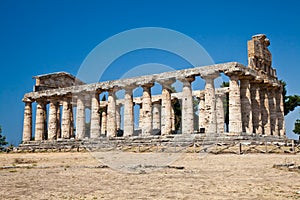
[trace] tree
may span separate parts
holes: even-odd
[[[4,146],[8,144],[8,142],[6,142],[6,137],[2,135],[2,129],[0,125],[0,151],[3,151],[4,150]]]
[[[300,135],[300,119],[297,119],[295,123],[295,126],[293,132],[296,134]]]
[[[282,96],[283,94],[284,104],[284,115],[286,115],[290,112],[295,110],[294,109],[298,106],[300,106],[300,96],[296,95],[287,96],[286,94],[287,94],[286,86],[287,86],[286,82],[282,80],[280,80],[281,83],[283,87]]]

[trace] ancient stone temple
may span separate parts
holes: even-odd
[[[267,49],[270,43],[264,34],[252,36],[252,38],[248,43],[248,67],[236,62],[224,63],[157,74],[119,80],[86,84],[69,74],[64,72],[35,76],[36,82],[33,92],[25,94],[23,100],[25,104],[23,134],[23,143],[28,141],[83,140],[103,137],[110,138],[118,137],[149,136],[157,133],[161,137],[175,133],[175,114],[173,108],[174,101],[178,98],[181,102],[181,125],[179,133],[184,134],[212,134],[217,133],[222,134],[228,132],[234,134],[244,133],[285,137],[284,110],[282,92],[282,86],[277,77],[276,71],[272,66],[271,52]],[[229,87],[215,89],[214,80],[222,74],[229,78]],[[202,78],[205,82],[205,90],[193,91],[191,85],[197,76]],[[177,80],[183,84],[181,93],[172,93],[171,86]],[[151,88],[156,82],[162,86],[161,95],[151,95]],[[224,112],[226,104],[229,105],[229,121],[228,128],[224,128],[225,119]],[[133,90],[138,87],[143,87],[142,97],[133,98]],[[194,98],[198,98],[198,121],[195,121]],[[124,99],[116,99],[116,93],[119,89],[125,91]],[[89,128],[86,123],[87,109],[91,110]],[[138,117],[134,113],[134,105],[139,105],[140,109]],[[100,93],[108,93],[107,100],[100,100]],[[138,118],[139,126],[134,125],[135,118]],[[32,105],[36,106],[35,113],[33,113]],[[121,128],[121,118],[125,119]],[[224,103],[227,95],[229,102]],[[123,105],[124,112],[119,111]],[[32,120],[35,114],[35,121]]]

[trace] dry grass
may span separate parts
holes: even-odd
[[[274,164],[282,164],[291,163],[300,164],[300,155],[272,154],[254,154],[238,155],[226,154],[214,155],[210,154],[200,159],[197,153],[185,153],[178,160],[170,165],[175,166],[181,166],[185,168],[172,168],[164,167],[150,173],[130,174],[107,168],[89,153],[70,153],[48,153],[0,154],[0,199],[7,199],[281,199],[300,199],[300,173],[273,168]],[[30,165],[30,168],[9,168],[14,166]],[[129,159],[125,155],[124,160]]]

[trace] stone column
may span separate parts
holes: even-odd
[[[276,109],[277,113],[278,127],[277,126],[278,132],[276,135],[283,136],[285,136],[285,129],[284,112],[284,102],[282,93],[283,87],[284,86],[280,86],[276,94]]]
[[[100,109],[99,94],[97,92],[94,94],[92,94],[91,101],[91,116],[90,133],[90,138],[96,138],[100,137],[100,133],[101,129],[100,124]]]
[[[74,131],[74,120],[73,111],[73,107],[71,103],[70,116],[70,138],[75,138]]]
[[[126,88],[125,91],[125,95],[124,100],[125,98],[124,109],[124,136],[132,136],[134,132],[134,111],[133,96],[132,89],[134,88]]]
[[[241,103],[242,121],[242,131],[248,133],[252,134],[253,133],[252,114],[252,107],[250,87],[250,83],[249,79],[241,79],[240,82],[240,87]]]
[[[234,75],[231,75],[230,77],[230,81],[229,102],[229,132],[237,133],[241,133],[242,131],[242,124],[241,107],[240,90],[238,81],[238,77]]]
[[[152,109],[153,120],[152,125],[153,129],[160,130],[161,128],[161,102],[159,101],[155,101],[157,102],[153,102],[153,111]]]
[[[224,115],[224,95],[226,94],[221,93],[220,94],[216,94],[216,112],[217,110],[216,114],[217,130],[218,133],[224,133],[225,116]]]
[[[85,120],[86,122],[85,115],[85,108],[84,101],[85,99],[83,95],[79,95],[77,98],[77,102],[76,117],[76,138],[79,139],[84,139],[85,135]]]
[[[24,110],[24,115],[23,132],[23,142],[26,141],[30,141],[32,137],[32,102],[29,100],[24,100],[25,105]]]
[[[172,124],[171,122],[172,127],[171,125],[171,130],[174,131],[176,130],[175,123],[175,113],[173,107],[171,107],[171,120]]]
[[[117,104],[119,105],[116,105],[116,129],[119,130],[121,129],[121,113],[120,112],[121,108],[121,104]]]
[[[107,108],[105,105],[105,109],[104,107],[102,111],[101,126],[101,132],[102,134],[106,134],[107,132]]]
[[[200,93],[199,102],[199,122],[198,120],[199,126],[199,132],[203,132],[204,131],[205,133],[205,128],[206,124],[205,119],[206,121],[205,116],[206,116],[205,112],[206,114],[205,105],[205,95],[203,92],[201,95]]]
[[[139,109],[139,123],[138,127],[140,127],[137,129],[142,130],[143,124],[143,107],[141,102],[140,104],[138,104],[140,108]]]
[[[253,132],[257,134],[262,134],[262,130],[261,115],[261,108],[260,103],[261,105],[260,94],[260,89],[258,84],[253,82],[252,84],[251,82],[251,102],[252,116]]]
[[[215,92],[214,79],[218,77],[219,75],[219,73],[212,73],[214,74],[203,75],[202,77],[205,81],[205,115],[206,113],[205,120],[205,132],[208,133],[217,133],[217,128],[216,109],[216,101]]]
[[[276,135],[275,130],[277,126],[278,128],[277,113],[277,112],[275,104],[276,99],[275,98],[275,88],[273,87],[269,87],[268,90],[269,105],[270,121],[270,134],[272,135]]]
[[[57,102],[56,107],[57,111],[56,109],[57,117],[56,116],[57,120],[57,127],[56,131],[57,130],[56,134],[56,138],[61,138],[61,122],[60,118],[61,120],[60,109],[60,102]]]
[[[50,102],[49,107],[48,128],[48,139],[50,140],[54,140],[56,139],[57,131],[57,100],[51,99]]]
[[[71,107],[70,100],[66,98],[64,99],[63,100],[62,118],[62,125],[61,130],[62,138],[67,139],[71,138],[70,137],[71,123],[70,119],[71,115]]]
[[[110,137],[115,137],[116,135],[117,128],[116,123],[116,98],[115,93],[116,91],[112,89],[113,90],[109,90],[108,99],[107,117],[107,136]]]
[[[182,96],[182,122],[181,120],[182,128],[182,134],[193,134],[194,132],[194,120],[193,101],[192,90],[191,86],[191,82],[195,80],[195,78],[194,77],[190,77],[188,78],[183,79],[179,80],[183,83]]]
[[[41,100],[37,100],[36,115],[35,132],[35,140],[38,141],[43,140],[45,137],[45,133],[46,125],[45,121],[46,113],[45,101]]]
[[[142,86],[143,88],[142,104],[143,110],[142,108],[143,113],[142,130],[142,135],[144,136],[151,135],[152,131],[152,110],[152,105],[151,92],[151,88],[154,84],[153,83],[149,83]]]
[[[166,135],[171,134],[172,130],[172,112],[171,114],[173,107],[172,109],[171,93],[171,89],[170,91],[171,85],[176,81],[172,79],[167,79],[169,80],[164,80],[159,82],[162,86],[161,105],[161,135]]]
[[[260,84],[260,89],[261,107],[261,114],[262,126],[263,134],[268,135],[270,135],[271,132],[270,127],[270,119],[269,104],[269,100],[268,95],[267,86],[263,84]]]

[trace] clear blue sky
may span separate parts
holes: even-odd
[[[299,79],[300,69],[299,65],[300,61],[300,1],[263,1],[259,0],[245,1],[209,1],[153,0],[149,1],[143,0],[112,1],[72,0],[28,0],[24,1],[0,0],[0,64],[1,68],[0,91],[0,124],[9,142],[16,144],[21,142],[23,113],[23,104],[21,100],[25,92],[31,91],[34,82],[31,78],[35,75],[59,71],[65,71],[75,74],[86,56],[97,44],[113,35],[126,30],[141,27],[162,27],[172,29],[183,33],[193,38],[204,47],[216,63],[236,61],[247,65],[247,54],[246,45],[251,36],[258,33],[265,33],[271,41],[270,49],[273,56],[273,65],[277,70],[278,77],[288,83],[288,94],[300,94]],[[290,136],[294,118],[300,115],[298,110],[293,113],[288,121],[288,133]]]

